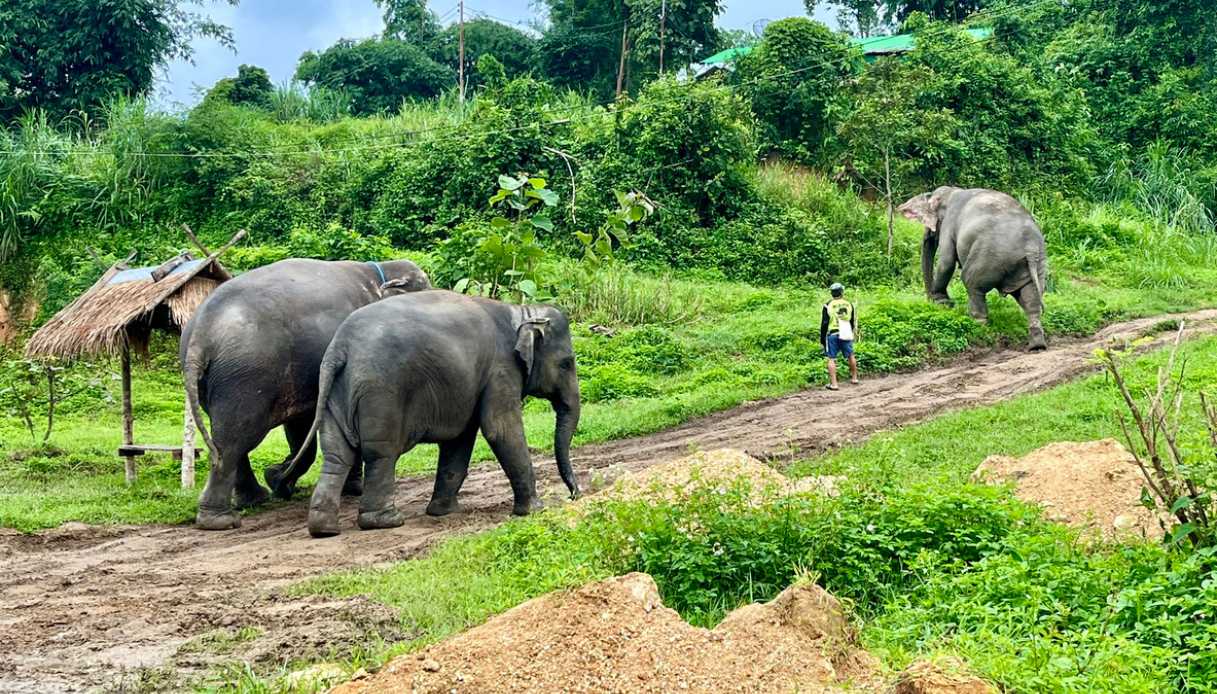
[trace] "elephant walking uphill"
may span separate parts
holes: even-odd
[[[921,254],[922,271],[927,295],[931,300],[950,305],[947,287],[958,264],[968,294],[970,315],[983,322],[988,320],[986,294],[995,288],[1003,295],[1013,295],[1027,316],[1030,350],[1045,350],[1046,342],[1041,320],[1047,265],[1044,237],[1033,216],[1016,200],[1007,194],[987,189],[967,189],[945,186],[912,198],[898,208],[905,217],[923,223],[925,230]]]
[[[322,361],[316,418],[307,439],[319,436],[325,462],[310,503],[308,527],[314,538],[337,535],[341,489],[350,471],[362,461],[367,467],[364,492],[360,501],[358,524],[363,529],[397,527],[404,521],[393,500],[396,459],[419,443],[439,443],[439,457],[433,495],[425,512],[436,516],[454,512],[479,430],[486,439],[511,483],[514,515],[526,515],[538,504],[535,479],[523,425],[522,400],[529,395],[548,399],[556,413],[554,452],[560,475],[573,498],[580,492],[570,462],[570,444],[580,416],[580,394],[568,320],[557,308],[539,305],[521,306],[439,290],[389,298],[354,312],[339,328]]]
[[[202,529],[228,529],[240,526],[240,517],[231,506],[234,489],[238,509],[262,502],[269,496],[253,475],[248,456],[273,427],[283,425],[291,451],[287,460],[298,457],[311,463],[316,453],[316,446],[304,447],[305,438],[314,416],[321,360],[338,326],[355,310],[398,291],[415,291],[430,288],[429,278],[413,263],[405,260],[376,263],[288,259],[244,273],[217,288],[182,331],[180,360],[188,401],[211,456],[209,476],[199,501],[196,523]],[[290,497],[295,480],[308,469],[308,464],[293,466],[293,475],[282,475],[283,464],[266,469],[267,482],[279,496]],[[211,416],[211,433],[203,423],[200,408]],[[348,491],[358,494],[359,480],[354,477]]]

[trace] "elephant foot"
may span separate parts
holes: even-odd
[[[359,528],[364,530],[394,528],[403,525],[404,521],[404,517],[394,506],[389,508],[377,511],[361,511],[358,516],[357,523]]]
[[[1039,351],[1043,351],[1047,349],[1046,339],[1042,330],[1031,330],[1029,337],[1028,351],[1034,352]]]
[[[286,462],[267,467],[264,472],[264,478],[268,486],[276,497],[286,500],[291,498],[294,494],[296,490],[294,484],[284,483],[283,474],[287,466]]]
[[[363,480],[360,478],[356,478],[348,477],[344,484],[341,492],[342,496],[358,497],[363,495]]]
[[[230,510],[222,512],[215,512],[200,508],[196,515],[196,527],[202,530],[229,530],[241,527],[241,519],[240,515]]]
[[[320,538],[336,536],[341,533],[338,523],[337,515],[309,513],[308,529],[311,536],[315,538]]]
[[[948,296],[931,296],[930,299],[933,303],[947,307],[952,307],[954,303]]]
[[[544,507],[540,500],[535,498],[523,503],[517,502],[513,504],[512,515],[519,516],[526,516],[535,511],[542,510]]]
[[[240,510],[256,507],[268,501],[271,493],[260,485],[256,485],[254,489],[237,489],[235,497],[235,507]]]
[[[460,509],[455,496],[447,499],[441,499],[435,498],[429,503],[425,511],[427,515],[439,517],[450,514]]]

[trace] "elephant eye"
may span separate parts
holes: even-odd
[[[575,363],[573,357],[567,357],[562,359],[559,365],[561,369],[565,370],[569,370],[573,368]]]

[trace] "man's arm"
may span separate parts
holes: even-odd
[[[829,320],[829,315],[827,305],[822,307],[822,317],[820,329],[820,343],[822,346],[826,346],[826,340],[828,332]]]

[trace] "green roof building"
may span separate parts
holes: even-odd
[[[914,34],[899,34],[890,36],[859,38],[851,38],[851,43],[862,50],[864,57],[869,63],[883,56],[904,53],[912,50],[916,44]],[[727,49],[714,54],[700,61],[701,68],[697,72],[698,78],[716,68],[730,68],[737,60],[751,52],[755,46],[751,45]],[[975,40],[985,40],[991,37],[993,32],[992,28],[976,28],[966,30]]]

